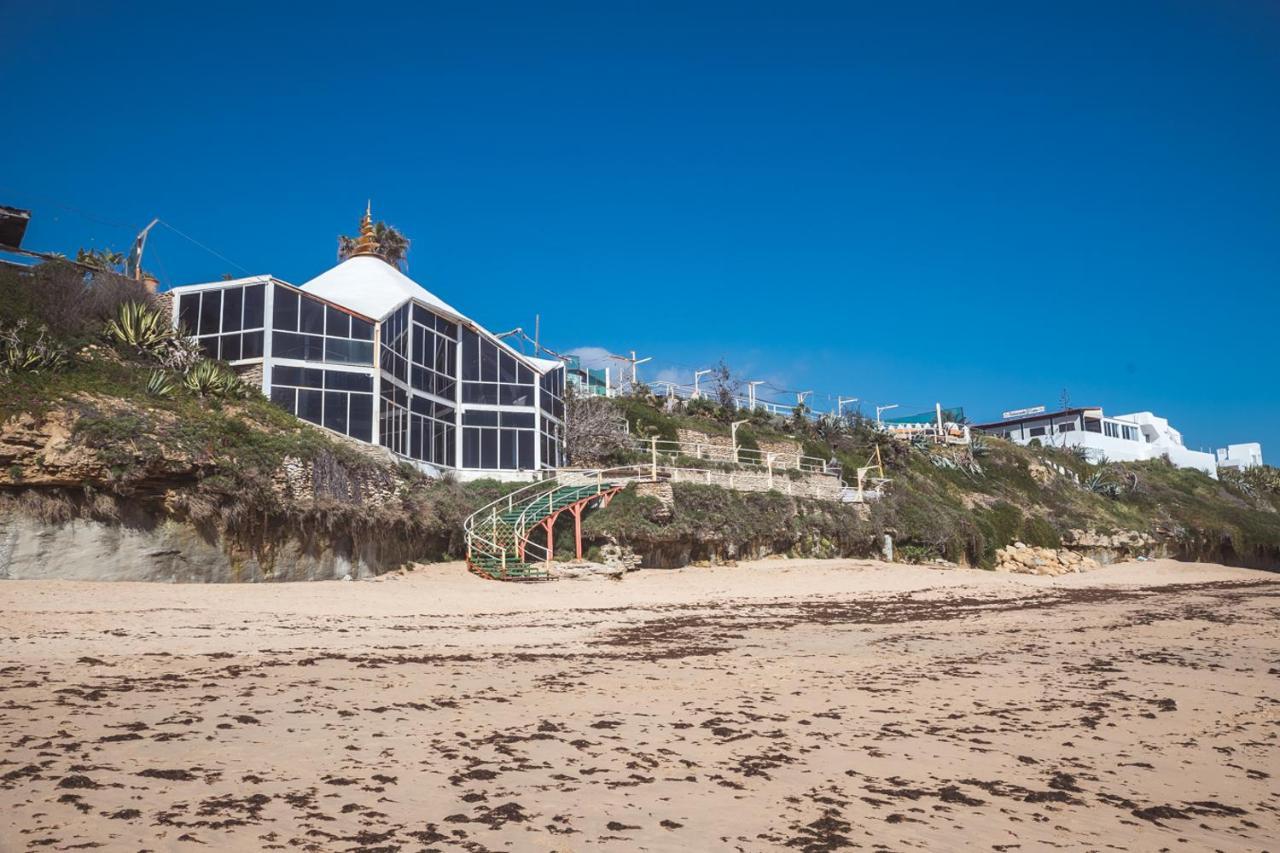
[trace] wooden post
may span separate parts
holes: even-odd
[[[651,478],[653,482],[657,482],[657,449],[656,444],[657,440],[656,436],[651,438]]]

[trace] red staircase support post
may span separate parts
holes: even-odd
[[[574,504],[571,510],[574,518],[576,559],[581,560],[583,556],[581,529],[581,516],[584,505],[583,501]]]
[[[553,531],[555,516],[553,515],[546,520],[547,540],[547,565],[549,566],[553,558],[553,549],[554,545],[553,538]]]

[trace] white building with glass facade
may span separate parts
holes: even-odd
[[[1100,407],[1069,408],[1048,413],[1041,407],[1000,421],[975,425],[974,429],[1024,445],[1034,442],[1047,446],[1084,448],[1095,460],[1140,461],[1167,456],[1171,463],[1179,467],[1198,469],[1216,478],[1217,462],[1213,453],[1191,450],[1185,447],[1181,433],[1170,425],[1166,419],[1147,411],[1107,417]]]
[[[256,382],[271,401],[303,420],[360,441],[382,446],[431,474],[452,470],[467,478],[525,479],[564,463],[564,363],[522,354],[378,257],[368,212],[353,256],[299,287],[268,275],[172,288],[173,322],[198,341],[207,356],[228,362],[238,372]]]

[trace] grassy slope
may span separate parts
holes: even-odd
[[[1066,477],[1050,473],[1032,476],[1049,459],[1087,478],[1101,470],[1059,450],[1020,447],[997,439],[986,439],[986,450],[976,457],[982,473],[934,466],[925,452],[879,438],[864,430],[845,435],[823,435],[815,428],[777,423],[752,426],[756,438],[794,437],[810,455],[839,459],[849,481],[880,442],[891,484],[884,500],[871,506],[869,517],[860,517],[853,509],[791,500],[782,495],[729,494],[692,486],[675,487],[676,512],[671,522],[654,521],[655,507],[640,499],[620,500],[590,519],[586,530],[600,540],[609,535],[653,551],[699,540],[709,547],[690,546],[694,554],[767,543],[771,550],[795,553],[870,554],[882,533],[892,533],[901,553],[911,558],[940,557],[990,567],[997,549],[1015,541],[1057,547],[1068,530],[1089,530],[1105,533],[1136,531],[1156,536],[1173,552],[1192,557],[1274,563],[1280,559],[1280,492],[1244,488],[1230,478],[1218,482],[1199,472],[1175,468],[1162,461],[1107,466],[1108,477],[1126,486],[1116,499],[1080,487]],[[719,422],[703,418],[669,417],[633,400],[623,404],[630,420],[659,435],[673,434],[676,426],[706,424],[713,432]]]

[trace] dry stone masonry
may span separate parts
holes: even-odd
[[[1066,549],[1058,549],[1030,546],[1016,541],[1013,545],[998,550],[996,554],[996,571],[1015,573],[1053,576],[1090,571],[1101,567],[1096,560]]]

